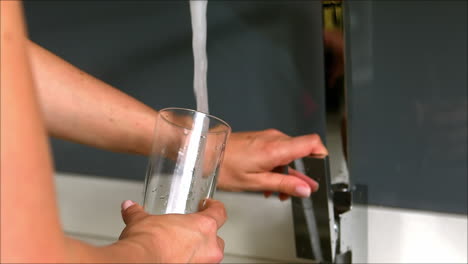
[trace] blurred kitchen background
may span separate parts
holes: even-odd
[[[467,262],[467,36],[467,2],[457,0],[379,1],[219,1],[211,0],[208,5],[208,84],[210,111],[230,123],[234,132],[275,128],[291,135],[318,133],[341,159],[331,158],[332,184],[341,175],[352,184],[367,187],[367,198],[355,200],[356,205],[368,209],[364,259],[359,262]],[[31,39],[85,71],[157,109],[173,106],[195,108],[192,84],[193,72],[190,15],[188,1],[25,1],[25,9]],[[57,175],[57,184],[64,227],[69,234],[99,244],[109,243],[117,238],[123,224],[119,218],[119,205],[122,199],[140,200],[147,162],[147,157],[113,153],[51,138]],[[227,204],[230,221],[222,231],[227,244],[225,262],[306,262],[296,256],[291,203],[265,199],[258,194],[239,194],[219,192],[217,197]],[[340,125],[331,125],[330,120],[338,121]]]

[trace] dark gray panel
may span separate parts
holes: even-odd
[[[226,120],[232,126],[234,131],[264,129],[274,127],[292,135],[316,132],[323,136],[325,129],[323,94],[324,82],[320,3],[316,1],[291,2],[287,1],[210,1],[208,8],[208,83],[210,110],[216,115]],[[192,87],[193,70],[189,6],[186,1],[32,1],[25,3],[31,38],[84,70],[113,85],[156,109],[171,106],[195,108]],[[143,179],[146,163],[146,158],[110,153],[54,139],[53,146],[57,170],[115,177]]]
[[[348,98],[349,112],[350,171],[353,181],[368,185],[369,204],[467,214],[467,51],[467,1],[387,1],[349,1],[347,23]]]

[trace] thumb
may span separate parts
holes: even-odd
[[[122,218],[126,225],[129,225],[136,221],[140,220],[148,215],[140,205],[130,200],[125,200],[127,201],[122,202],[121,207]]]

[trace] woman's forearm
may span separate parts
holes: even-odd
[[[82,71],[55,55],[29,40],[28,46],[30,58],[42,112],[45,118],[47,128],[50,134],[56,137],[113,151],[143,154],[148,154],[151,148],[152,133],[157,112],[144,104],[124,93]]]
[[[38,104],[27,51],[26,34],[21,1],[0,1],[0,56],[1,124],[0,128],[1,178],[1,250],[0,259],[1,263],[54,262],[63,262],[65,258],[64,252],[63,233],[60,227],[59,216],[56,200],[53,175],[53,167],[48,145],[46,132]]]

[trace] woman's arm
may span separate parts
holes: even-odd
[[[103,82],[87,74],[48,51],[30,41],[28,45],[35,79],[37,85],[41,108],[44,114],[47,127],[50,133],[57,137],[113,151],[134,153],[148,155],[151,149],[154,124],[157,112],[144,104]],[[288,176],[273,172],[277,166],[287,165],[294,160],[310,154],[328,154],[321,141],[316,135],[310,135],[293,138],[274,130],[252,132],[236,133],[231,135],[227,145],[224,162],[219,179],[219,186],[226,190],[277,191],[291,195],[305,197],[318,188],[317,184],[306,176],[291,169]],[[251,159],[245,159],[245,156],[256,157]]]
[[[52,53],[28,40],[28,48],[35,82],[37,86],[41,109],[44,114],[47,128],[51,135],[61,138],[113,151],[143,154],[150,154],[153,131],[157,113],[156,111],[124,93],[80,70]]]
[[[1,1],[1,65],[1,208],[1,262],[35,262],[39,261],[50,262],[62,262],[66,260],[64,237],[59,220],[53,180],[53,168],[47,140],[47,133],[43,124],[35,91],[27,51],[25,27],[23,20],[21,2],[15,1]]]
[[[134,153],[147,155],[151,150],[153,131],[157,112],[149,107],[122,92],[82,71],[41,47],[29,41],[28,45],[35,79],[37,85],[41,108],[44,114],[47,128],[51,134],[57,137],[113,151]],[[317,184],[306,176],[291,169],[288,175],[275,173],[274,169],[279,166],[287,165],[294,160],[310,154],[328,154],[319,137],[312,135],[292,138],[275,130],[267,130],[258,132],[234,133],[228,141],[225,156],[225,161],[220,174],[219,187],[228,190],[277,191],[296,196],[306,197],[318,188]],[[255,158],[245,159],[246,155]]]

